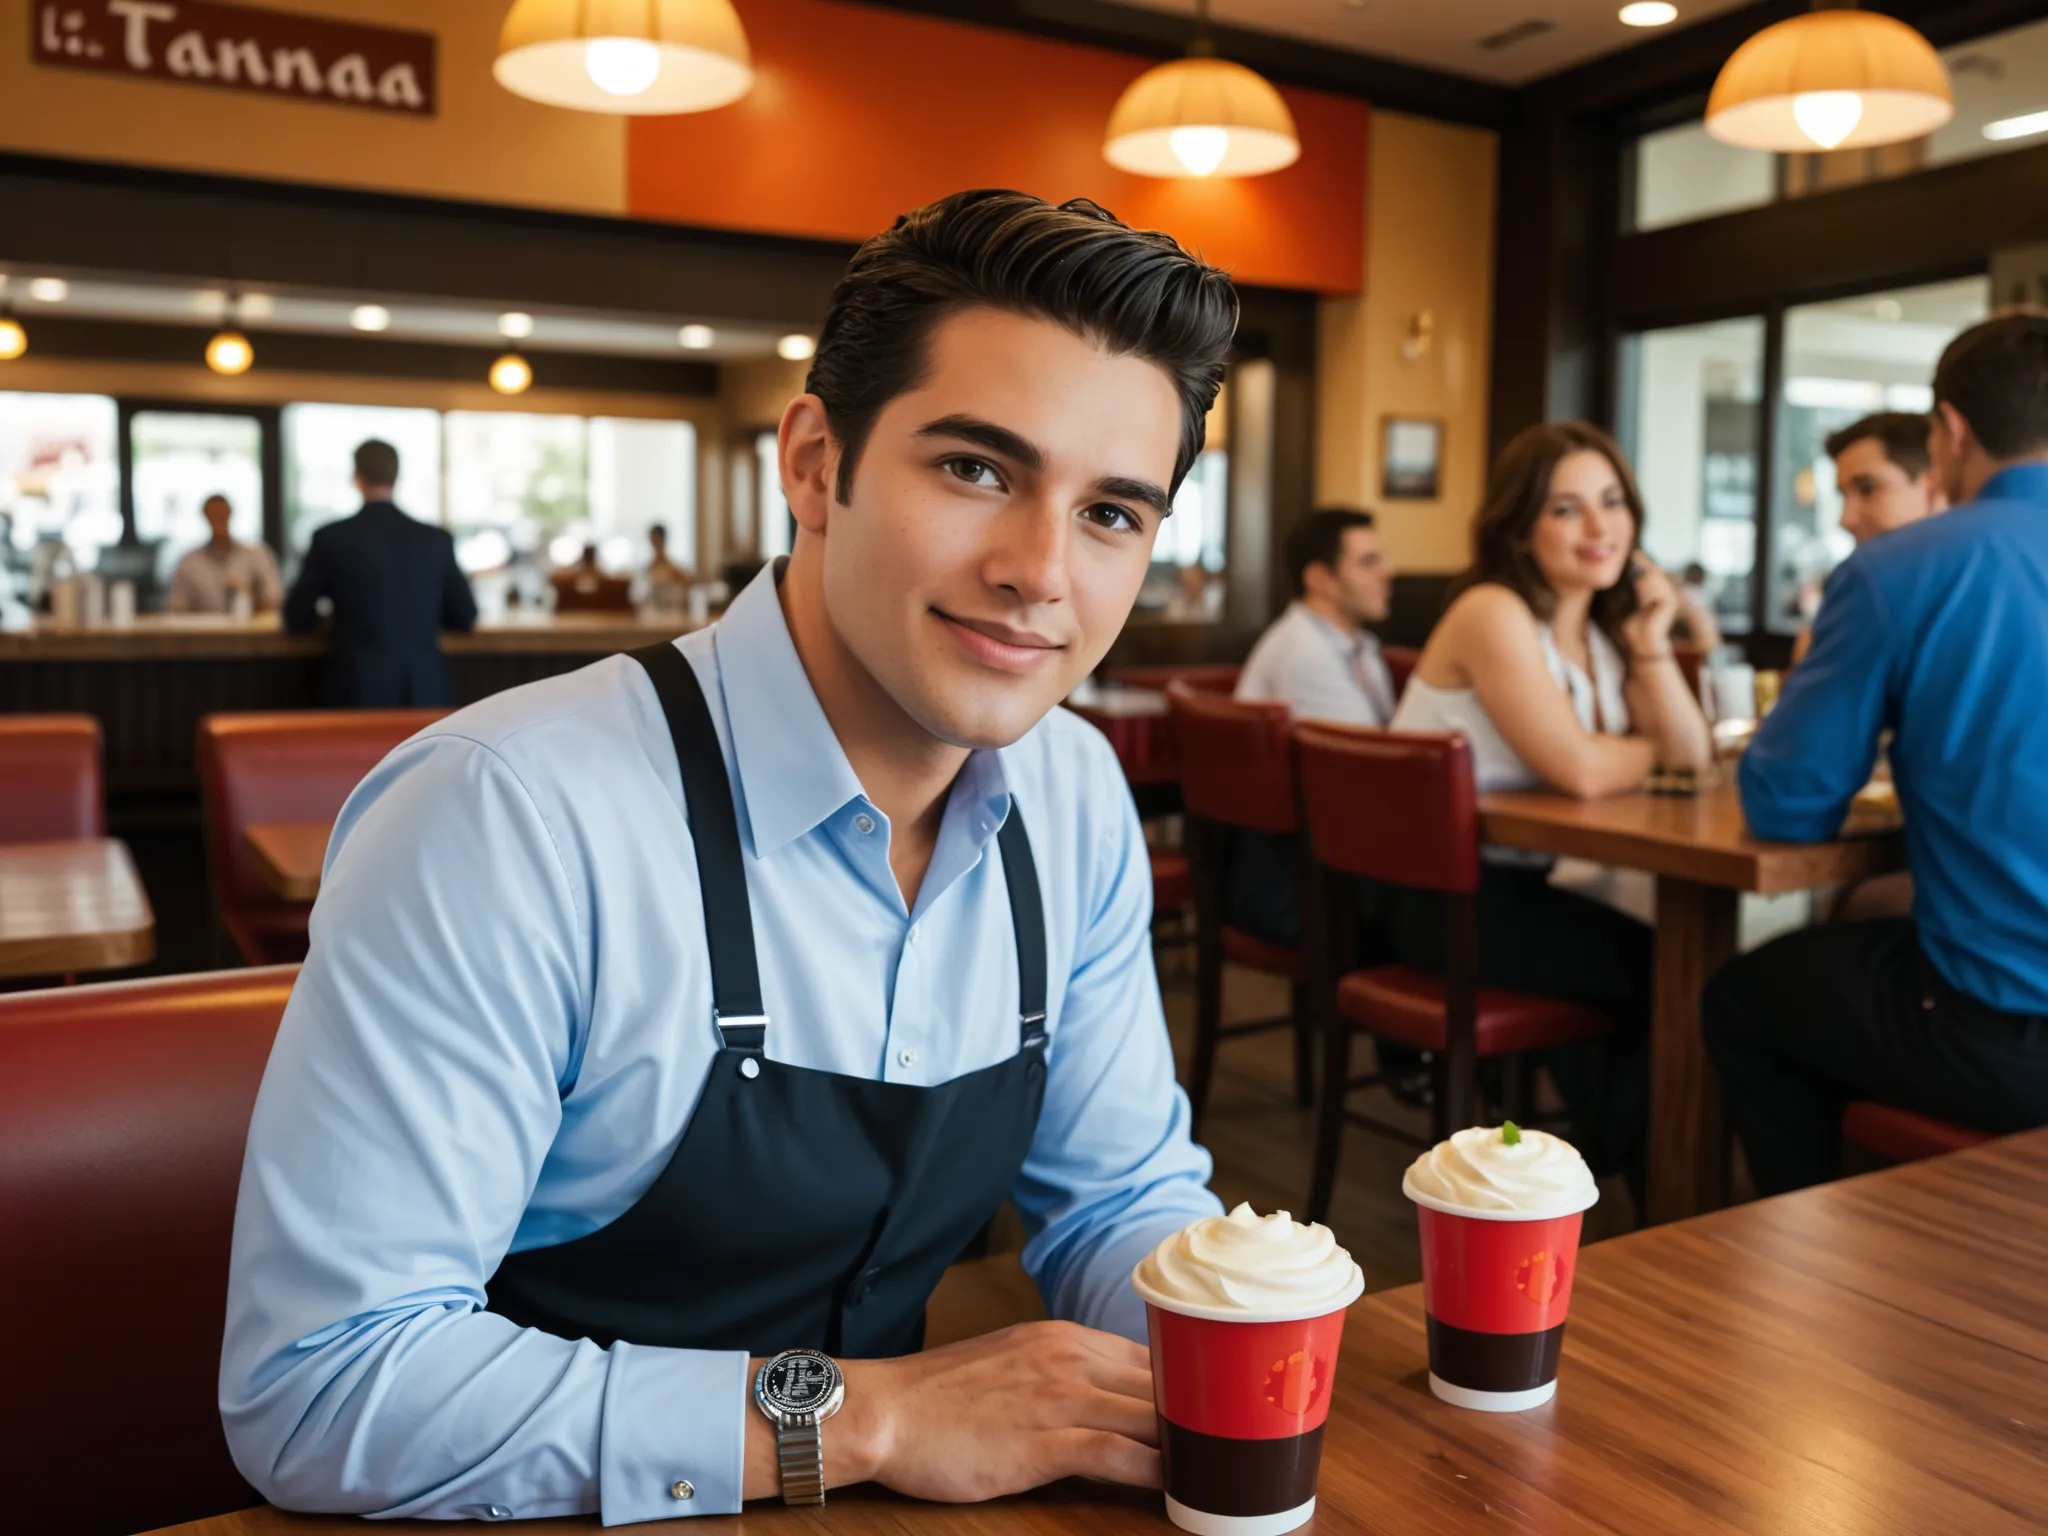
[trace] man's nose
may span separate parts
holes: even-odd
[[[1063,507],[1043,499],[1017,502],[992,524],[992,546],[985,568],[990,584],[1010,589],[1027,605],[1057,601],[1065,595],[1068,577],[1067,566],[1072,520]]]

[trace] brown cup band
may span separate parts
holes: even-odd
[[[1494,1334],[1459,1328],[1427,1316],[1428,1349],[1431,1371],[1442,1380],[1458,1387],[1487,1392],[1518,1392],[1531,1390],[1554,1380],[1557,1375],[1564,1323],[1546,1331],[1514,1334]]]
[[[1164,1491],[1179,1504],[1204,1513],[1225,1516],[1259,1516],[1295,1509],[1315,1496],[1323,1435],[1323,1425],[1298,1436],[1263,1439],[1234,1439],[1205,1434],[1178,1426],[1161,1416]]]

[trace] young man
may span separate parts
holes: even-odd
[[[392,445],[374,438],[359,445],[354,454],[355,485],[365,504],[355,516],[318,528],[284,608],[284,626],[292,633],[311,633],[318,625],[318,603],[324,597],[333,607],[330,647],[321,700],[330,707],[373,708],[443,706],[453,703],[452,679],[438,640],[442,631],[469,631],[478,615],[470,585],[456,562],[451,534],[407,516],[393,501],[400,457]]]
[[[736,1510],[742,1501],[872,1479],[917,1497],[976,1500],[1074,1474],[1149,1485],[1160,1475],[1133,1263],[1170,1231],[1219,1210],[1177,1086],[1149,949],[1149,861],[1126,786],[1106,742],[1055,705],[1097,664],[1129,614],[1174,490],[1199,451],[1237,309],[1225,275],[1086,204],[974,191],[916,210],[857,252],[832,302],[804,394],[784,412],[778,452],[797,539],[709,631],[494,698],[414,738],[364,781],[338,820],[311,941],[254,1114],[239,1207],[220,1395],[237,1464],[267,1497],[290,1508],[492,1519],[600,1510],[606,1523]],[[1056,1320],[918,1354],[928,1292],[1006,1196],[1025,1217],[1026,1263]],[[844,1396],[821,1438],[780,1417]]]
[[[1825,1180],[1837,1170],[1840,1110],[1851,1099],[1871,1099],[2000,1133],[2048,1123],[2048,656],[2041,594],[2048,589],[2048,313],[2011,313],[1967,330],[1946,349],[1935,372],[1931,455],[1939,489],[1957,509],[1866,543],[1832,575],[1813,646],[1742,762],[1744,810],[1758,837],[1815,842],[1835,835],[1888,730],[1914,888],[1913,915],[1808,927],[1729,963],[1707,986],[1706,1034],[1758,1191],[1768,1195]]]
[[[201,508],[211,535],[208,543],[185,554],[175,569],[167,598],[167,610],[174,613],[227,614],[233,611],[236,592],[248,593],[251,613],[276,611],[282,600],[282,584],[275,557],[264,543],[240,543],[231,534],[232,507],[226,496],[217,494],[208,497]]]
[[[1264,632],[1248,657],[1235,692],[1240,700],[1287,702],[1297,718],[1384,727],[1394,712],[1396,693],[1377,639],[1365,626],[1386,619],[1393,569],[1383,554],[1372,513],[1326,507],[1311,512],[1288,531],[1284,553],[1296,596],[1286,611]]]
[[[1843,498],[1841,526],[1861,545],[1880,535],[1945,510],[1948,504],[1929,457],[1930,418],[1922,413],[1884,412],[1867,416],[1830,435],[1823,445],[1835,464],[1836,481]],[[1812,627],[1801,631],[1794,647],[1794,662],[1802,661],[1812,646]]]

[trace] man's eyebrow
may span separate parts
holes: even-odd
[[[1125,477],[1106,477],[1096,482],[1095,489],[1099,494],[1136,501],[1153,509],[1162,519],[1171,516],[1173,509],[1171,501],[1164,489],[1153,482]]]
[[[964,414],[954,414],[927,423],[915,434],[920,438],[953,438],[972,443],[1035,472],[1043,470],[1046,456],[1039,447],[1014,431],[984,419]]]

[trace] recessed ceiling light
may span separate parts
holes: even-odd
[[[2048,111],[2039,111],[1998,120],[1987,124],[1980,130],[1984,139],[1994,141],[2001,141],[2031,136],[2048,131]]]
[[[1874,302],[1873,311],[1878,319],[1888,322],[1897,322],[1903,318],[1903,306],[1898,300],[1891,298],[1881,298]]]
[[[1677,6],[1667,0],[1634,0],[1619,10],[1619,20],[1624,24],[1632,27],[1647,28],[1666,25],[1675,20],[1678,14]]]
[[[354,329],[367,332],[382,332],[389,328],[392,316],[386,307],[375,304],[361,304],[352,309],[348,322]]]
[[[511,339],[522,339],[532,336],[534,328],[534,321],[531,315],[524,312],[512,311],[503,313],[498,318],[497,327],[501,335]]]
[[[716,334],[712,327],[700,324],[688,324],[680,327],[677,334],[678,343],[686,349],[701,350],[711,347],[716,339]]]
[[[237,300],[237,313],[245,319],[267,319],[275,313],[275,300],[267,293],[242,293]]]
[[[815,341],[808,334],[794,332],[779,339],[776,346],[777,356],[788,361],[802,361],[811,358],[815,352]]]
[[[28,286],[29,296],[38,302],[51,304],[62,303],[67,299],[69,291],[68,282],[62,278],[42,277],[31,281]]]

